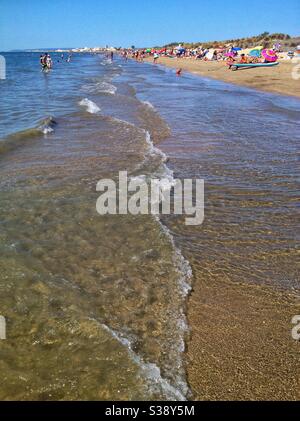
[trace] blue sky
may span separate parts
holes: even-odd
[[[115,46],[153,46],[175,41],[201,41],[218,40],[259,34],[265,31],[288,33],[292,35],[300,35],[300,0],[180,0],[56,0],[0,0],[0,50],[60,47],[99,46],[108,44]]]

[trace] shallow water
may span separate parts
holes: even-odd
[[[297,143],[299,139],[299,101],[253,91],[191,76],[176,78],[174,72],[146,64],[126,63],[118,59],[112,63],[104,57],[74,55],[72,63],[55,63],[54,70],[45,76],[39,71],[37,54],[7,54],[8,80],[1,81],[0,128],[0,313],[7,318],[7,341],[2,341],[0,349],[0,399],[185,399],[191,396],[186,381],[183,355],[187,330],[185,313],[186,297],[191,279],[190,261],[195,277],[219,279],[221,288],[224,276],[239,282],[267,283],[287,288],[299,288],[295,266],[296,246]],[[204,178],[206,183],[206,221],[201,227],[186,227],[183,217],[162,217],[163,224],[151,216],[100,216],[96,213],[97,181],[103,178],[116,178],[120,170],[126,170],[130,176],[167,176]]]
[[[3,399],[185,399],[188,394],[182,358],[186,329],[184,312],[185,300],[185,282],[189,282],[190,270],[167,232],[153,216],[99,216],[96,212],[96,183],[103,178],[116,178],[119,170],[128,171],[129,176],[135,176],[145,169],[148,174],[165,172],[164,155],[153,147],[149,131],[153,122],[168,134],[168,127],[160,117],[141,103],[127,83],[113,84],[113,78],[123,70],[117,65],[98,57],[75,56],[69,67],[64,63],[56,63],[53,72],[46,75],[38,72],[37,55],[24,58],[24,66],[31,66],[36,70],[31,79],[21,73],[23,89],[12,92],[9,83],[16,70],[11,71],[2,87],[6,95],[16,95],[15,101],[2,102],[2,112],[5,117],[2,132],[0,163],[1,179],[0,236],[1,311],[7,320],[8,339],[1,347],[1,370],[3,374],[0,394]],[[38,91],[32,103],[24,93],[34,78],[49,88],[43,102]],[[31,106],[34,112],[22,115],[21,121],[14,125],[14,114]],[[149,128],[145,116],[150,120]]]
[[[145,82],[134,84],[141,99],[149,99],[171,128],[171,135],[161,143],[160,147],[169,158],[168,165],[178,178],[196,177],[205,179],[205,223],[199,227],[187,227],[177,218],[165,219],[182,251],[192,264],[194,275],[209,281],[210,276],[221,280],[225,277],[238,282],[247,282],[299,289],[299,278],[296,263],[298,235],[297,224],[297,214],[299,169],[298,160],[300,117],[300,100],[264,93],[190,75],[175,79],[173,71],[158,68],[146,73]]]

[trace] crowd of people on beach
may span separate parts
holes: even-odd
[[[262,46],[258,46],[244,49],[240,47],[232,45],[219,46],[218,48],[205,48],[201,46],[194,48],[187,48],[180,43],[177,47],[157,49],[123,49],[121,52],[122,57],[126,60],[130,58],[134,59],[138,62],[142,62],[146,58],[153,57],[153,62],[157,63],[160,57],[194,59],[194,60],[213,61],[221,61],[230,66],[234,64],[241,64],[270,63],[274,63],[280,58],[292,59],[296,53],[293,50],[286,53],[282,53],[282,47],[280,43],[275,43],[272,48],[267,49]]]

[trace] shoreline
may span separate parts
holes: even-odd
[[[279,66],[268,68],[254,68],[235,71],[228,70],[224,62],[212,62],[182,58],[172,58],[160,57],[157,64],[163,65],[167,67],[176,69],[180,68],[184,71],[200,76],[233,84],[259,90],[259,91],[268,92],[300,98],[300,83],[292,78],[292,71],[297,63],[281,61]],[[153,58],[146,58],[145,62],[151,63]]]

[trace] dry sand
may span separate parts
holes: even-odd
[[[298,64],[291,61],[283,61],[277,66],[269,68],[254,68],[235,71],[228,70],[228,69],[224,62],[207,62],[199,60],[180,58],[182,59],[172,58],[167,58],[161,57],[158,62],[169,67],[180,68],[184,71],[188,71],[202,76],[212,78],[261,90],[300,97],[300,79],[294,80],[292,76],[292,70]],[[300,68],[297,73],[300,75]],[[147,59],[147,61],[152,61],[152,59]]]

